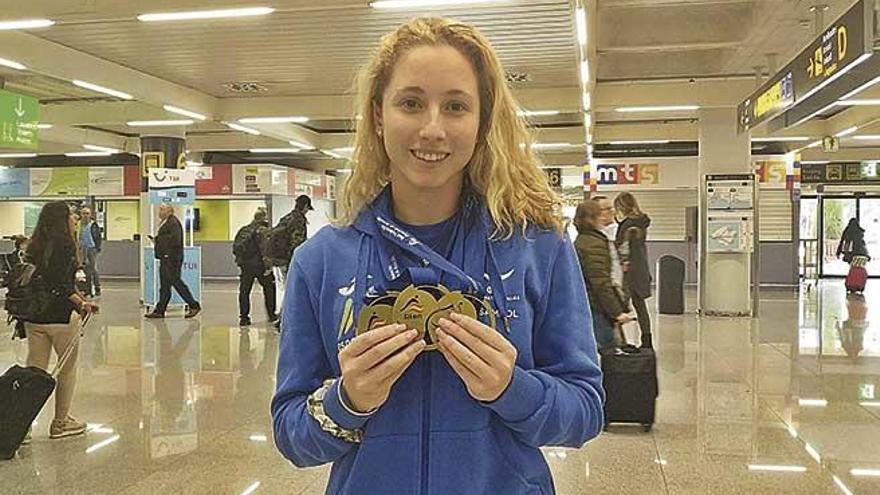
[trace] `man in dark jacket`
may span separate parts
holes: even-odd
[[[306,212],[314,210],[309,196],[305,195],[300,195],[295,200],[295,208],[289,213],[280,219],[278,225],[285,227],[289,240],[284,253],[279,257],[272,260],[272,264],[280,268],[283,277],[286,277],[287,271],[295,249],[307,239],[308,235],[307,229],[308,223],[306,216]]]
[[[195,300],[190,290],[181,278],[181,273],[184,256],[183,237],[183,230],[181,224],[174,214],[173,206],[164,202],[159,208],[159,216],[162,222],[154,239],[150,236],[155,245],[155,258],[160,260],[160,295],[159,300],[153,311],[145,315],[148,318],[164,318],[164,314],[171,297],[171,286],[177,291],[187,304],[186,318],[191,318],[197,315],[201,310],[199,302]]]
[[[268,317],[271,323],[275,323],[277,319],[276,310],[276,292],[275,281],[271,267],[262,256],[261,249],[263,238],[269,226],[265,209],[259,208],[254,215],[253,221],[239,230],[234,239],[233,248],[236,263],[240,269],[239,303],[240,317],[240,326],[247,326],[251,324],[250,314],[250,295],[255,279],[259,282],[262,288]]]
[[[101,296],[101,290],[100,279],[97,268],[97,257],[101,250],[102,239],[100,226],[92,218],[91,208],[83,207],[80,211],[81,223],[79,229],[79,236],[80,260],[83,264],[83,270],[86,276],[86,297]]]
[[[585,201],[578,205],[574,221],[579,234],[574,244],[587,288],[594,325],[597,343],[602,351],[615,347],[614,325],[628,322],[632,320],[621,289],[614,281],[612,275],[612,260],[609,240],[601,230],[602,205],[595,201]]]

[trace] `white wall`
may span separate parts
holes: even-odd
[[[230,200],[229,205],[229,239],[233,239],[240,228],[250,223],[253,219],[254,214],[258,208],[266,208],[266,203],[262,200]]]
[[[24,210],[25,202],[0,202],[0,236],[8,236],[24,234]]]

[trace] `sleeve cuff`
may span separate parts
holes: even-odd
[[[541,380],[516,365],[509,386],[498,399],[484,405],[496,413],[504,420],[510,422],[519,422],[534,414],[543,402],[544,386]]]
[[[337,424],[341,427],[350,430],[361,429],[372,416],[373,412],[366,414],[357,413],[352,410],[342,400],[341,380],[337,380],[327,392],[324,398],[324,406],[326,414]]]

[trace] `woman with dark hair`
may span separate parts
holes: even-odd
[[[865,231],[859,224],[857,218],[851,218],[848,223],[841,236],[841,239],[838,245],[836,255],[840,258],[842,255],[844,261],[851,264],[857,256],[869,257],[864,237]]]
[[[81,327],[81,316],[98,312],[98,305],[86,301],[75,289],[75,274],[79,263],[73,234],[76,218],[66,203],[62,201],[47,203],[41,211],[35,230],[26,252],[26,259],[34,264],[41,283],[37,285],[38,289],[49,292],[51,301],[46,312],[25,322],[28,345],[27,365],[47,369],[53,348],[60,357],[70,344],[74,346],[73,352],[58,374],[55,392],[55,416],[50,426],[49,437],[55,439],[85,433],[86,424],[72,418],[69,414],[76,382],[76,370],[78,350],[78,340]]]
[[[641,348],[653,348],[651,322],[646,303],[646,299],[651,298],[651,277],[645,241],[647,236],[647,230],[651,222],[650,217],[641,210],[635,197],[630,192],[622,192],[614,199],[614,205],[620,220],[616,236],[615,243],[621,256],[624,274],[623,286],[632,301],[632,305],[636,312],[641,334]]]

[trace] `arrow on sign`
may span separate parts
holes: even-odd
[[[22,102],[23,103],[21,98],[18,99],[18,104],[14,111],[19,118],[23,117],[25,113],[25,111],[22,106]]]

